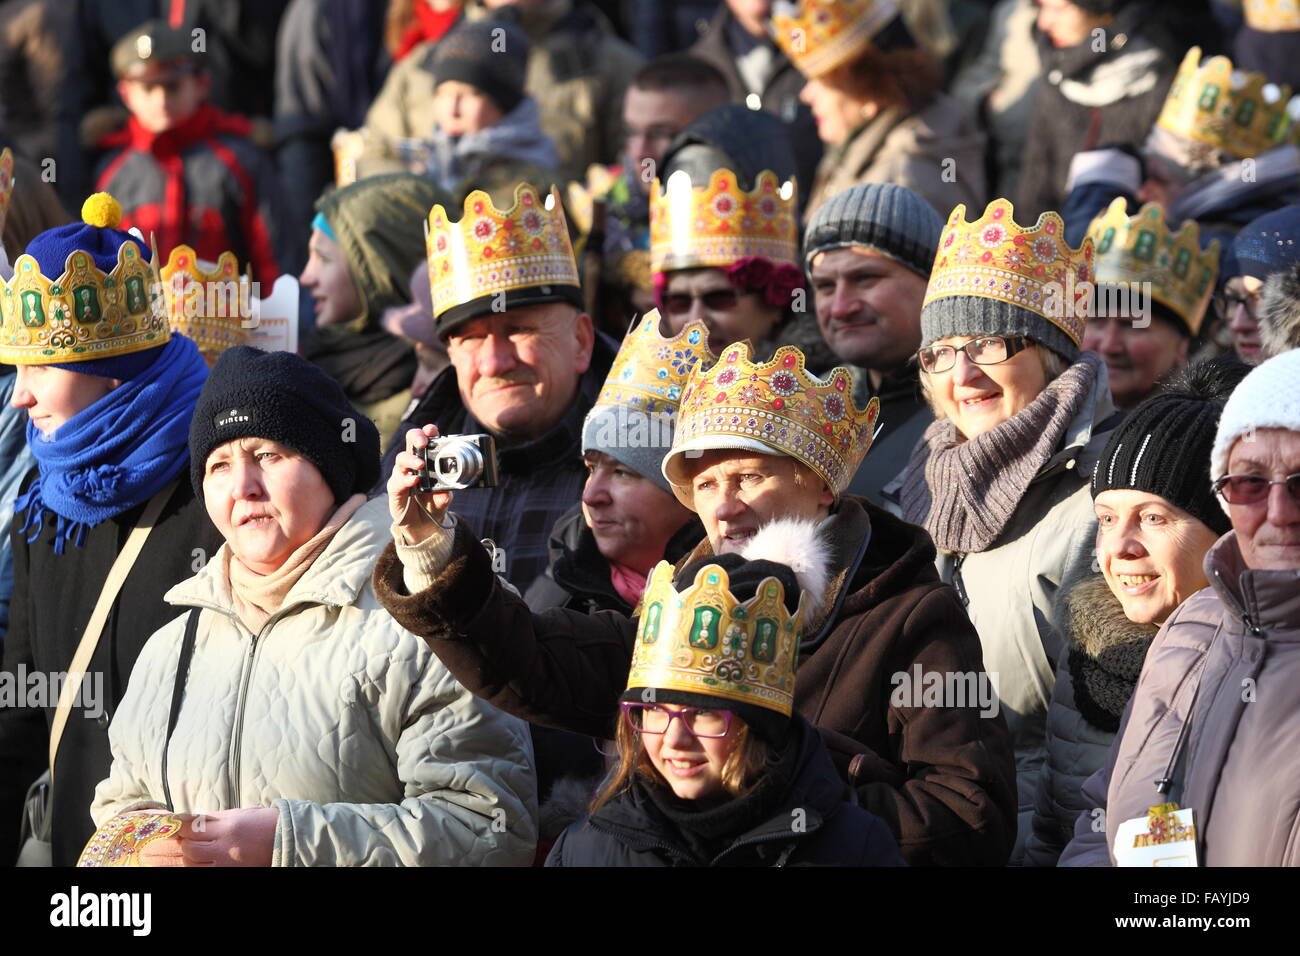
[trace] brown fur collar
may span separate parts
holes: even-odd
[[[1063,586],[1068,614],[1064,619],[1068,622],[1069,638],[1073,646],[1094,659],[1110,648],[1140,640],[1149,640],[1159,630],[1157,625],[1131,622],[1125,615],[1121,603],[1109,588],[1100,572],[1091,572],[1076,581],[1067,591]]]

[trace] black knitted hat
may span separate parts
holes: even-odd
[[[207,458],[216,447],[237,438],[252,437],[272,440],[295,450],[316,466],[339,504],[353,493],[368,491],[378,480],[380,469],[380,439],[375,425],[350,405],[339,383],[300,356],[281,351],[267,352],[248,346],[235,346],[222,353],[200,393],[190,428],[191,480],[198,498],[203,499],[203,480]]]
[[[1158,495],[1188,513],[1220,535],[1231,529],[1230,521],[1213,494],[1207,470],[1220,416],[1230,392],[1251,369],[1232,358],[1215,358],[1191,365],[1163,392],[1145,401],[1126,417],[1110,436],[1092,478],[1092,496],[1112,489],[1135,489]]]
[[[814,256],[831,249],[858,246],[874,249],[894,259],[925,278],[929,278],[945,223],[928,203],[909,188],[887,183],[873,183],[853,186],[836,194],[818,208],[808,222],[804,239],[805,268],[810,270]]]
[[[490,97],[504,114],[512,111],[524,97],[526,68],[530,45],[526,35],[513,24],[498,20],[461,22],[437,44],[431,71],[437,84],[452,80],[472,85]]]

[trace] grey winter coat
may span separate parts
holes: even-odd
[[[250,633],[234,611],[221,551],[198,574],[169,590],[165,600],[187,611],[154,635],[142,651],[109,732],[113,756],[112,772],[97,788],[91,812],[97,826],[131,808],[165,806],[161,762],[180,645],[190,608],[203,608],[179,719],[168,749],[168,777],[175,809],[199,813],[270,805],[279,810],[273,866],[444,865],[526,865],[533,859],[537,828],[537,796],[531,744],[525,723],[473,696],[453,678],[423,641],[401,628],[375,599],[370,572],[390,535],[387,499],[370,501],[341,528],[257,635]]]
[[[1114,865],[1113,835],[1125,820],[1146,815],[1148,808],[1171,799],[1157,793],[1153,781],[1165,775],[1181,731],[1190,719],[1184,746],[1186,758],[1171,796],[1182,807],[1194,810],[1198,863],[1202,866],[1300,866],[1300,764],[1294,758],[1300,743],[1300,720],[1295,689],[1300,680],[1300,570],[1262,571],[1246,569],[1233,531],[1212,546],[1203,563],[1210,586],[1184,601],[1156,635],[1106,765],[1086,781],[1082,795],[1085,806],[1105,811],[1080,815],[1073,839],[1061,857],[1060,866]]]

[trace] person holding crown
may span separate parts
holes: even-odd
[[[895,839],[882,819],[856,805],[811,723],[793,712],[794,665],[808,624],[817,615],[830,568],[813,522],[784,519],[769,524],[739,552],[691,562],[677,576],[687,587],[676,589],[672,564],[662,561],[651,575],[616,734],[619,764],[593,801],[590,819],[570,826],[549,854],[548,866],[902,866]],[[725,676],[717,668],[718,657],[728,664]]]
[[[818,728],[861,805],[887,822],[909,865],[1002,865],[1014,841],[1014,763],[1003,715],[966,695],[945,699],[922,695],[923,685],[941,675],[964,674],[970,687],[987,686],[978,639],[953,589],[938,580],[933,545],[922,530],[844,490],[873,439],[880,404],[855,405],[848,369],[837,368],[825,379],[809,374],[799,349],[783,345],[768,362],[756,362],[747,343],[735,343],[710,367],[698,363],[683,385],[673,443],[660,468],[676,499],[698,515],[706,534],[678,567],[739,551],[774,520],[798,519],[811,524],[832,568],[799,646],[792,705]],[[394,540],[375,566],[376,595],[403,626],[421,636],[466,688],[529,721],[602,738],[612,737],[640,630],[668,620],[647,592],[633,618],[610,610],[588,614],[557,608],[536,614],[498,582],[487,552],[462,521],[446,521],[451,494],[415,494],[422,457],[406,452],[395,456],[388,488]],[[708,647],[717,680],[732,680],[737,662],[716,655],[726,628],[702,609],[692,646]],[[768,650],[775,632],[756,628],[753,640]],[[427,435],[413,430],[405,436],[412,447],[428,442]],[[677,574],[672,585],[680,594],[690,583]]]
[[[964,205],[953,211],[942,233],[922,310],[921,382],[935,414],[902,474],[885,493],[898,495],[904,519],[922,525],[935,541],[941,578],[955,586],[982,641],[984,658],[1015,741],[1021,830],[1011,863],[1019,864],[1030,823],[1043,748],[1044,722],[1063,642],[1053,602],[1061,582],[1079,561],[1085,562],[1097,527],[1087,483],[1109,432],[1118,424],[1103,363],[1094,353],[1078,349],[1094,293],[1092,239],[1076,249],[1064,243],[1062,218],[1049,211],[1028,228],[1015,223],[1012,203],[998,198],[976,220],[968,222]]]
[[[0,749],[6,769],[0,784],[0,818],[18,819],[27,787],[46,769],[54,769],[49,809],[53,863],[70,866],[94,829],[88,812],[95,784],[107,774],[111,760],[106,729],[147,636],[174,615],[162,595],[215,552],[221,541],[186,480],[188,427],[208,369],[193,341],[171,332],[145,244],[119,228],[120,207],[110,195],[99,192],[82,205],[82,221],[38,234],[14,263],[15,274],[0,292],[0,361],[19,366],[11,405],[28,412],[27,443],[37,462],[14,504],[15,589],[4,659],[5,674],[85,672],[79,686],[66,680],[58,709],[50,701],[0,709]],[[11,829],[0,837],[0,863],[12,863],[16,854]],[[149,556],[134,557],[147,534]]]
[[[1096,294],[1094,312],[1088,319],[1080,347],[1098,353],[1106,363],[1112,399],[1120,410],[1129,411],[1157,393],[1164,382],[1186,363],[1191,340],[1198,334],[1215,287],[1219,261],[1219,244],[1213,240],[1202,252],[1195,223],[1187,223],[1176,232],[1167,225],[1162,209],[1148,202],[1130,218],[1125,198],[1119,197],[1088,228],[1095,247]]]

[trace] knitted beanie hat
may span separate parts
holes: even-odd
[[[1300,261],[1300,204],[1294,204],[1270,212],[1251,221],[1235,236],[1225,257],[1221,277],[1225,279],[1237,276],[1249,276],[1263,280]]]
[[[1231,525],[1217,502],[1204,472],[1224,405],[1233,388],[1249,371],[1249,366],[1230,358],[1206,360],[1189,367],[1166,391],[1143,402],[1111,433],[1092,478],[1092,497],[1106,490],[1131,489],[1155,494],[1196,518],[1217,534],[1227,533]]]
[[[380,437],[374,424],[350,405],[340,385],[307,360],[285,351],[266,352],[249,346],[235,346],[222,353],[201,391],[190,426],[191,480],[196,493],[202,501],[205,466],[209,455],[217,447],[236,438],[253,437],[276,441],[300,453],[317,468],[339,503],[354,493],[367,492],[378,480],[380,469]]]
[[[36,260],[43,275],[53,280],[64,274],[68,256],[77,250],[89,253],[97,269],[106,274],[118,266],[118,250],[127,243],[133,243],[147,263],[152,255],[143,242],[127,231],[118,228],[122,215],[121,207],[111,195],[102,192],[93,194],[84,202],[81,210],[82,220],[46,230],[31,240],[24,252]],[[136,377],[150,367],[166,346],[161,345],[119,356],[68,363],[49,363],[54,367],[90,375],[126,381]]]
[[[867,247],[890,257],[924,277],[929,277],[943,228],[943,221],[929,204],[912,190],[889,182],[856,185],[837,193],[819,207],[810,219],[805,231],[804,258],[805,269],[811,269],[814,257],[825,251],[847,247]]]
[[[517,26],[501,20],[461,22],[438,42],[432,66],[435,84],[451,81],[464,82],[481,90],[491,98],[503,113],[510,113],[525,96],[524,84],[530,45],[526,36]]]
[[[1300,432],[1300,349],[1294,349],[1268,359],[1249,373],[1228,399],[1219,421],[1210,459],[1210,480],[1214,481],[1228,473],[1228,463],[1231,450],[1238,439],[1259,429],[1277,428]],[[1220,505],[1226,513],[1229,505],[1220,499]]]

